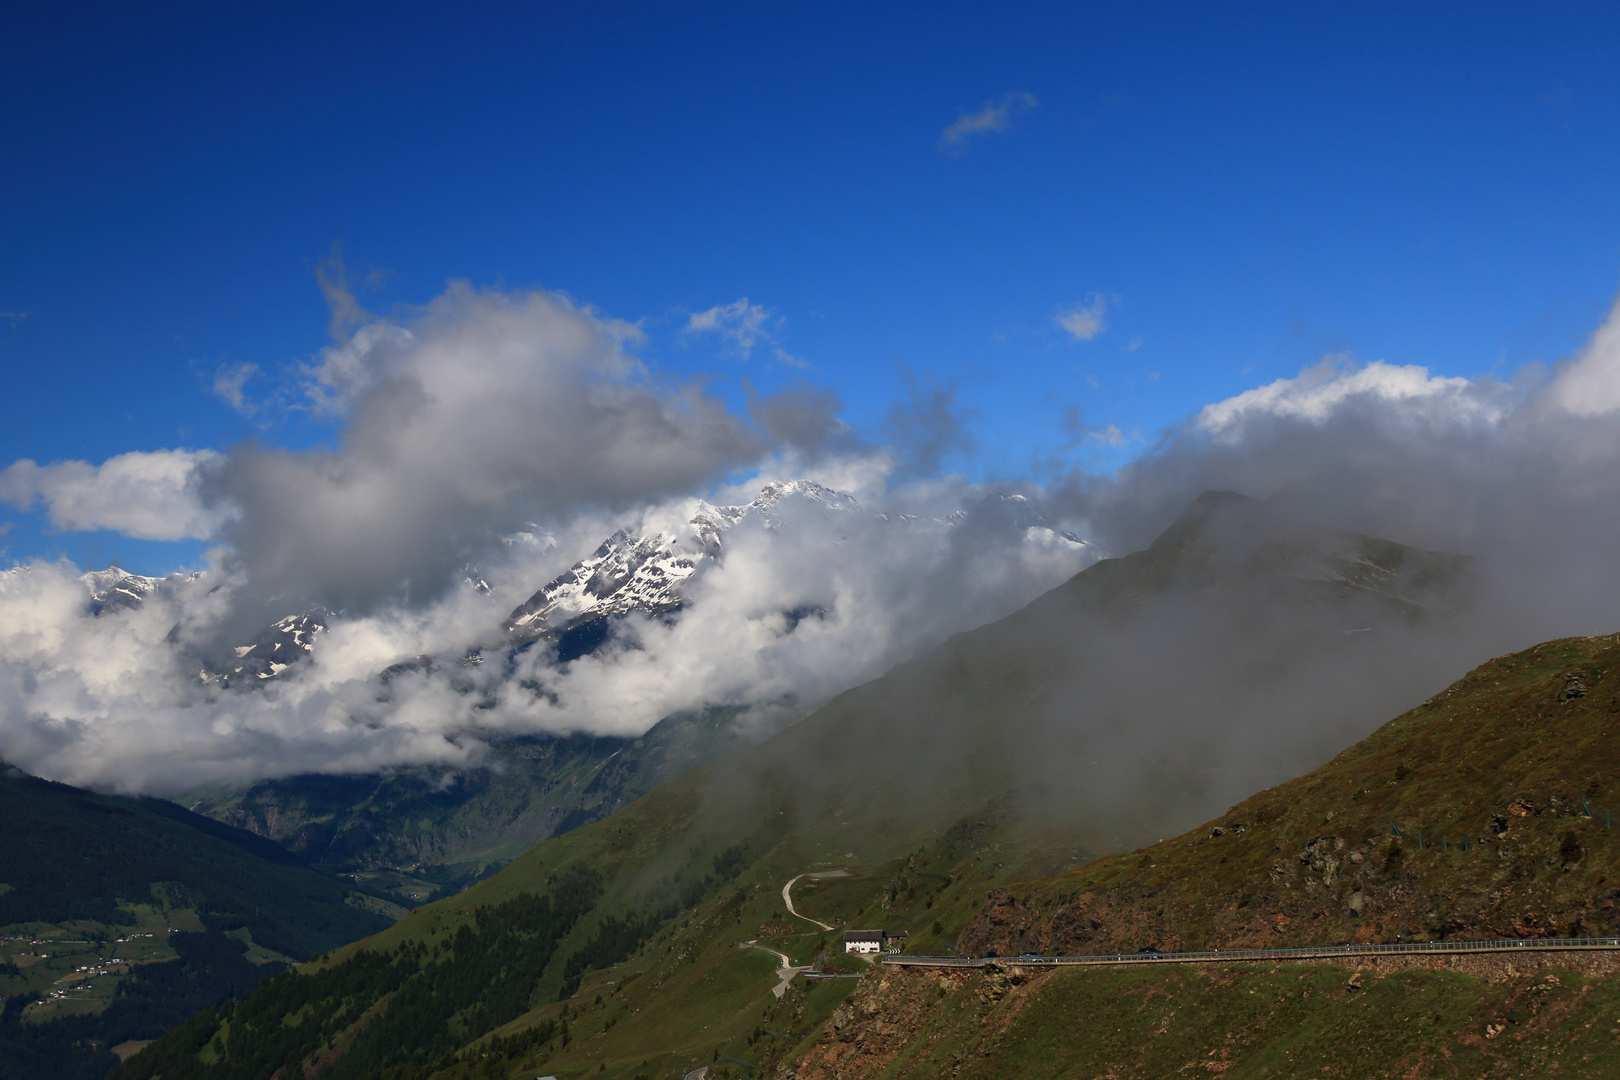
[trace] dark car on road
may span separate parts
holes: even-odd
[[[1145,958],[1160,958],[1165,955],[1162,951],[1153,946],[1144,946],[1137,951],[1137,956]]]

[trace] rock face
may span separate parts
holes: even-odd
[[[226,671],[216,673],[215,680],[227,684],[242,681],[261,681],[274,678],[312,652],[319,634],[325,630],[324,617],[312,614],[286,616],[274,623],[252,645],[235,647],[237,664]]]

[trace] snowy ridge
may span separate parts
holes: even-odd
[[[746,519],[758,520],[766,530],[777,531],[787,526],[787,510],[796,504],[814,512],[868,514],[851,494],[841,493],[807,479],[768,482],[747,505],[718,506],[700,500],[688,523],[693,534],[685,539],[663,531],[643,539],[620,529],[594,552],[542,588],[512,612],[506,624],[507,633],[527,641],[587,622],[637,613],[655,616],[678,610],[683,600],[683,587],[706,564],[721,557],[725,533]],[[992,494],[980,503],[974,512],[992,514],[1030,532],[1041,531],[1060,543],[1090,546],[1074,534],[1051,529],[1025,496]],[[919,519],[903,515],[894,520],[905,523],[924,522],[947,528],[969,521],[970,513],[961,509],[946,519]],[[889,522],[887,515],[872,515]]]
[[[684,539],[663,531],[644,539],[620,529],[589,556],[542,588],[510,614],[506,632],[528,640],[596,619],[624,616],[632,612],[655,616],[676,610],[682,603],[682,586],[707,562],[720,557],[725,533],[745,518],[758,518],[766,529],[780,529],[784,524],[781,514],[785,500],[797,499],[824,511],[864,513],[853,496],[841,494],[810,480],[769,482],[750,503],[742,506],[716,506],[700,499],[689,523],[693,535]]]
[[[204,681],[218,681],[228,685],[240,679],[270,680],[313,651],[318,634],[326,628],[320,615],[304,614],[284,617],[275,623],[253,644],[234,648],[238,663],[228,672],[203,672]]]
[[[506,627],[508,633],[532,637],[585,619],[624,615],[634,610],[655,615],[676,608],[680,602],[680,585],[695,572],[701,552],[684,553],[676,537],[662,532],[647,538],[634,537],[622,529],[603,543],[594,553],[551,582],[512,612]]]
[[[106,570],[89,572],[79,577],[89,589],[91,613],[98,616],[110,609],[132,609],[140,606],[144,600],[156,590],[162,579],[131,574],[116,566],[109,566]]]

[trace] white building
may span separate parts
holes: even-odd
[[[844,931],[843,939],[846,953],[876,954],[883,951],[887,943],[904,939],[907,935],[905,931],[863,930]]]

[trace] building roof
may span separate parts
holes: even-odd
[[[846,942],[883,942],[885,934],[883,930],[853,930],[844,932],[843,939]]]

